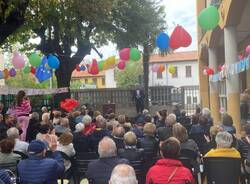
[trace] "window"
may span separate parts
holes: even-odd
[[[193,97],[193,104],[197,104],[198,102],[197,97]]]
[[[186,78],[188,78],[192,77],[192,68],[193,67],[189,66],[184,67],[186,68]]]
[[[178,78],[178,67],[175,67],[175,72],[172,76],[172,78]]]
[[[157,79],[162,79],[163,78],[162,73],[163,72],[157,72]]]
[[[187,96],[187,104],[191,104],[191,96]]]
[[[102,80],[102,84],[104,87],[105,83],[105,78],[103,76]]]
[[[95,84],[96,86],[97,82],[97,78],[93,78],[92,81],[93,79],[93,84]]]

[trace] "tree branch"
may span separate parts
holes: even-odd
[[[17,6],[17,7],[14,8],[0,25],[0,46],[6,39],[6,38],[12,34],[19,28],[24,24],[25,18],[25,14],[29,1],[30,0],[20,0]]]

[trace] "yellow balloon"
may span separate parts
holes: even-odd
[[[115,57],[116,56],[112,56],[108,58],[106,62],[107,62],[108,66],[112,66],[115,65],[115,60],[116,62]]]
[[[172,65],[170,65],[169,68],[169,73],[173,74],[172,75],[176,72],[176,68]]]

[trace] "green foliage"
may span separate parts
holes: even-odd
[[[15,77],[10,77],[6,80],[5,81],[7,86],[18,88],[27,88],[44,89],[48,89],[50,86],[50,82],[51,81],[47,80],[41,83],[36,82],[36,80],[33,74],[29,73],[24,73],[21,69],[19,72],[18,70]],[[56,83],[55,78],[54,76],[52,81],[54,88],[56,85]]]
[[[115,79],[117,83],[117,87],[125,88],[139,85],[139,76],[143,74],[143,68],[141,63],[139,62],[131,62],[129,63],[125,63],[127,64],[125,70],[121,71],[117,69],[115,72]]]
[[[81,85],[82,87],[82,82],[79,80],[73,80],[72,82],[71,80],[70,88],[73,89],[80,89]]]

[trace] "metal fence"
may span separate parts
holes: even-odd
[[[181,87],[165,86],[155,86],[149,88],[149,104],[152,109],[157,109],[165,107],[170,107],[174,105],[178,105],[182,109],[186,110],[187,114],[191,114],[196,110],[196,106],[200,104],[199,87],[197,86],[185,86]],[[135,103],[133,97],[134,88],[126,89],[113,88],[111,89],[89,89],[71,90],[71,96],[76,99],[82,104],[91,104],[94,108],[102,111],[105,104],[115,104],[116,108],[120,108],[119,112],[130,112],[135,111]],[[30,97],[32,105],[34,111],[40,110],[42,106],[53,106],[53,95],[44,95],[42,96],[32,96]],[[0,100],[4,103],[5,107],[8,107],[12,105],[14,100],[14,95],[0,95]]]

